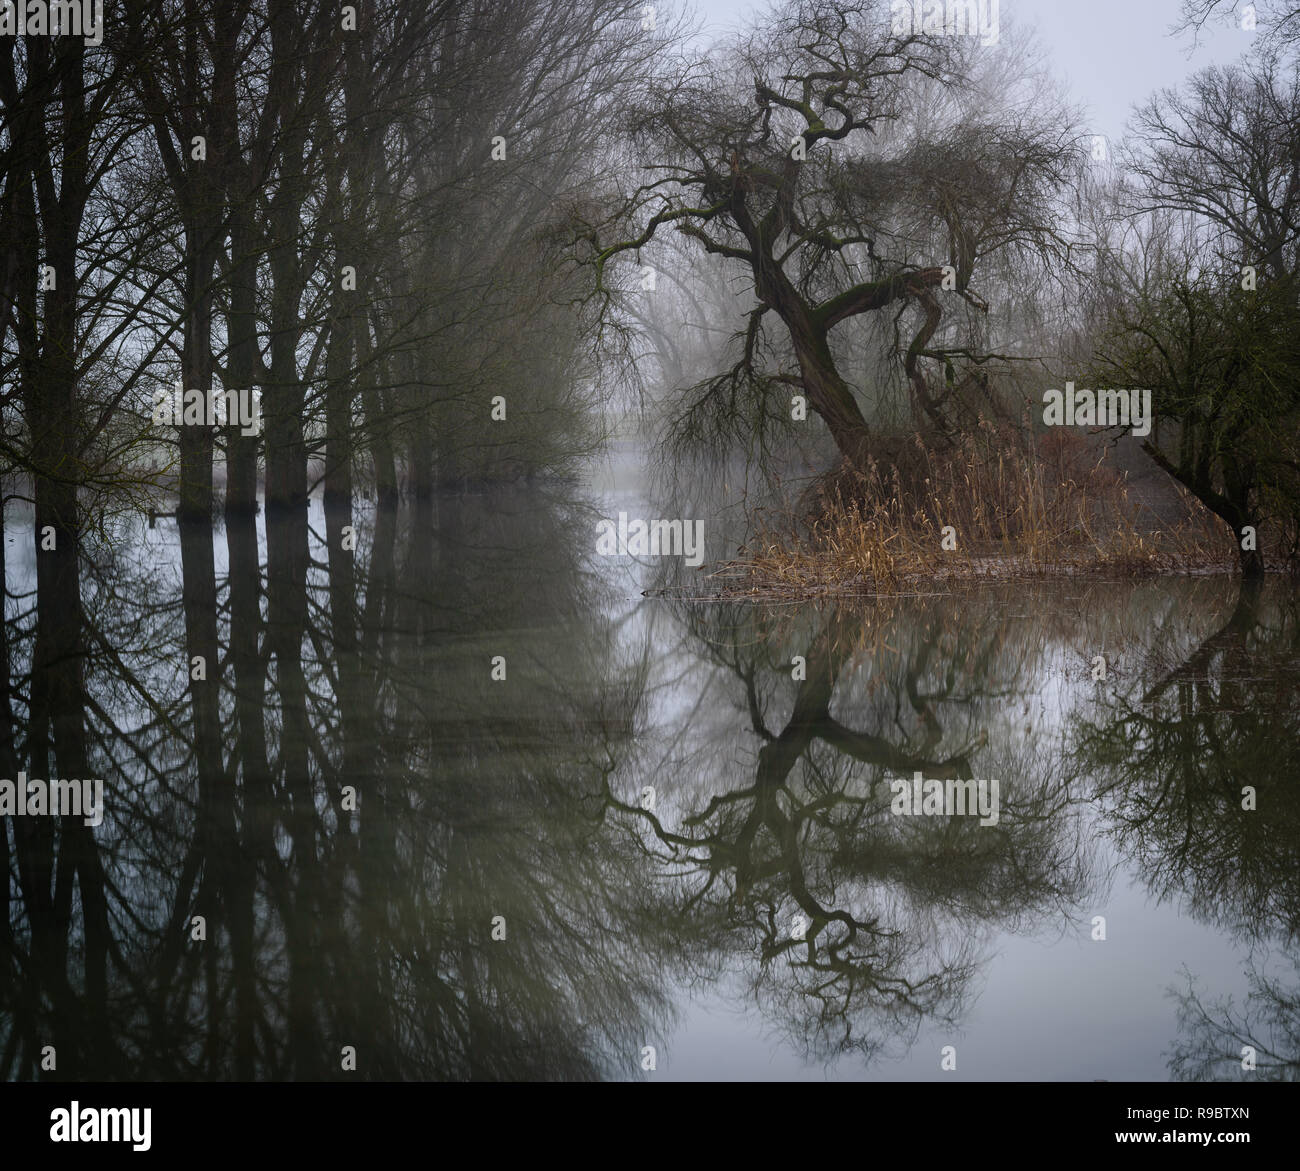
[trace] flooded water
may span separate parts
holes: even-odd
[[[29,517],[8,517],[10,700],[19,717],[10,772],[66,776],[78,727],[85,768],[105,785],[101,824],[29,814],[8,818],[10,964],[0,995],[0,1045],[7,1077],[39,1077],[43,1045],[58,1045],[57,1076],[79,1079],[335,1078],[434,1079],[1144,1079],[1294,1076],[1300,1056],[1300,703],[1300,598],[1280,579],[1245,593],[1232,577],[1018,584],[835,605],[724,605],[642,595],[656,566],[595,553],[594,526],[633,497],[535,488],[442,499],[395,514],[355,509],[351,549],[325,510],[197,530],[125,520],[82,572],[84,654],[52,693],[30,678],[38,604]],[[48,695],[81,696],[79,714],[52,704]],[[1256,1050],[1257,1071],[1242,1071],[1243,1045]]]

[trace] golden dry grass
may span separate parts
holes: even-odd
[[[827,594],[899,593],[928,581],[1102,573],[1126,575],[1232,569],[1237,560],[1228,529],[1202,509],[1177,528],[1163,532],[1146,525],[1123,477],[1102,465],[1097,452],[1071,436],[1053,435],[1031,447],[986,425],[956,447],[937,448],[917,439],[896,448],[890,465],[872,462],[863,470],[841,470],[824,480],[801,512],[757,516],[755,534],[739,558],[716,568],[712,581],[728,596],[806,597]],[[955,531],[956,550],[943,549],[943,530],[950,525]]]

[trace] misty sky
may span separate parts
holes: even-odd
[[[1190,34],[1170,35],[1180,13],[1178,0],[1003,0],[999,4],[999,23],[1004,33],[1010,22],[1033,25],[1073,100],[1084,103],[1091,116],[1090,131],[1115,139],[1122,137],[1133,103],[1142,101],[1155,89],[1176,85],[1193,70],[1210,63],[1230,61],[1249,51],[1256,34],[1216,23],[1202,31],[1199,47],[1193,52]],[[767,0],[694,0],[692,5],[711,31],[723,31],[768,8]]]

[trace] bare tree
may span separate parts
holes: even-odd
[[[1065,254],[1050,201],[1077,159],[1077,140],[1068,118],[1053,104],[1041,118],[1023,109],[997,121],[963,107],[949,120],[916,118],[915,84],[954,94],[971,87],[971,48],[949,40],[890,32],[883,5],[872,0],[797,0],[728,55],[683,64],[654,90],[633,123],[634,142],[645,163],[645,179],[625,194],[615,218],[590,227],[585,236],[604,292],[611,261],[647,247],[665,225],[673,227],[706,253],[742,267],[755,296],[738,362],[727,373],[703,383],[693,410],[714,425],[731,423],[744,406],[801,390],[849,462],[860,462],[870,447],[869,427],[857,394],[838,368],[836,328],[890,310],[918,309],[921,317],[904,349],[906,374],[921,418],[941,434],[951,427],[945,403],[961,380],[954,364],[980,365],[989,356],[939,338],[946,293],[978,315],[989,307],[972,286],[978,266],[1000,251],[1020,247]],[[763,330],[770,314],[785,327],[775,343]],[[621,239],[608,240],[615,222],[633,226]],[[943,370],[944,389],[936,389],[927,368]]]

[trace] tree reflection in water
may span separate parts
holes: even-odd
[[[279,511],[208,525],[110,532],[104,548],[30,576],[14,566],[3,643],[8,691],[0,722],[3,775],[104,776],[107,817],[93,832],[77,819],[7,818],[0,856],[9,874],[0,931],[0,1070],[6,1078],[547,1079],[639,1077],[643,1046],[666,1047],[680,1009],[700,990],[757,1013],[790,1050],[808,1059],[870,1061],[907,1051],[924,1027],[964,1025],[998,938],[1074,931],[1104,896],[1111,876],[1096,850],[1102,830],[1157,899],[1181,899],[1195,916],[1261,954],[1267,944],[1295,963],[1296,892],[1296,602],[1280,584],[1244,594],[1216,620],[1222,588],[1186,582],[1127,588],[1092,607],[1030,586],[773,613],[751,606],[625,602],[591,554],[591,515],[572,498],[527,493],[427,498],[408,509]],[[1252,999],[1241,1010],[1186,987],[1172,1070],[1181,1077],[1229,1076],[1242,1044],[1257,1045],[1261,1076],[1294,1076],[1296,983],[1259,961]],[[1000,817],[895,815],[888,781],[919,772],[927,779],[999,779]],[[1101,646],[1142,646],[1105,687],[1071,674]],[[1258,812],[1241,811],[1241,785],[1255,787]],[[342,1068],[344,1046],[357,1051],[356,1074]]]
[[[1243,583],[1230,614],[1208,637],[1169,660],[1168,643],[1158,637],[1138,679],[1110,699],[1100,717],[1080,724],[1073,752],[1073,769],[1090,776],[1114,841],[1157,901],[1175,901],[1193,917],[1238,940],[1245,950],[1249,993],[1241,1006],[1228,996],[1204,996],[1190,971],[1174,990],[1180,1034],[1168,1055],[1172,1075],[1187,1080],[1243,1077],[1293,1079],[1300,1073],[1300,949],[1300,715],[1296,670],[1300,657],[1300,601],[1285,583]],[[1256,1070],[1243,1069],[1243,1050],[1255,1049]]]

